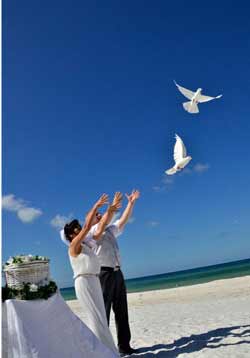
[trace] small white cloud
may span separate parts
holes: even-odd
[[[201,173],[207,171],[209,169],[210,165],[208,164],[197,163],[193,168],[193,171],[197,173]]]
[[[152,221],[148,222],[148,225],[152,227],[155,227],[159,225],[159,222],[155,221]]]
[[[33,221],[37,218],[42,215],[42,211],[41,210],[30,207],[24,207],[17,211],[17,215],[21,221],[25,223],[29,223]]]
[[[162,183],[161,185],[157,185],[152,187],[153,191],[157,192],[161,192],[170,190],[174,182],[174,177],[169,177],[165,175],[162,178],[161,183]]]
[[[19,219],[24,223],[29,223],[36,219],[37,218],[42,215],[42,210],[27,206],[27,203],[22,199],[16,199],[14,194],[11,194],[3,196],[2,201],[2,208],[8,211],[16,212]]]
[[[187,167],[183,169],[179,174],[180,176],[188,174],[192,174],[192,170],[189,168]]]
[[[128,221],[129,224],[131,224],[135,221],[135,217],[130,217]]]
[[[152,187],[153,191],[157,192],[161,192],[163,189],[163,187],[159,186],[154,186]]]
[[[167,186],[168,186],[172,185],[174,181],[174,177],[172,177],[164,176],[162,179],[162,183]]]
[[[16,195],[11,194],[3,196],[2,201],[2,208],[9,211],[13,211],[15,212],[24,207],[25,205],[24,201],[21,199],[16,199],[15,196]]]
[[[54,227],[59,230],[63,228],[66,223],[68,222],[72,219],[72,215],[71,214],[68,216],[63,216],[59,214],[57,214],[50,222],[50,224]]]
[[[178,176],[189,175],[193,174],[194,173],[202,173],[206,171],[210,168],[210,165],[208,164],[198,163],[194,165],[193,168],[187,168],[189,167],[184,168],[181,172],[174,176],[168,176],[164,175],[161,181],[162,184],[160,185],[156,185],[152,187],[153,191],[158,192],[168,191],[171,190],[175,181],[178,177]]]

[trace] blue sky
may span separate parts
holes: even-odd
[[[250,123],[249,95],[250,89],[250,26],[248,17],[250,6],[247,2],[213,2],[206,4],[196,1],[187,4],[183,1],[168,2],[164,1],[76,1],[71,4],[65,1],[24,2],[9,0],[3,2],[3,193],[4,199],[3,222],[3,260],[18,253],[48,255],[51,259],[51,273],[60,286],[72,285],[72,274],[65,247],[59,239],[55,218],[74,216],[82,220],[86,212],[103,191],[112,196],[117,189],[125,193],[137,187],[141,192],[141,197],[135,208],[133,219],[119,239],[124,271],[127,278],[178,270],[240,259],[249,258],[250,244],[249,210],[250,180],[249,157]],[[223,93],[222,99],[201,105],[199,115],[190,115],[183,110],[182,104],[185,100],[173,83],[174,78],[179,84],[194,90],[202,86],[204,94],[213,96]],[[192,158],[188,172],[169,178],[163,172],[173,165],[173,149],[175,132],[182,137]]]

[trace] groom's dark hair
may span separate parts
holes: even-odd
[[[78,220],[76,219],[72,220],[69,224],[68,222],[64,227],[64,233],[66,237],[67,240],[71,241],[71,239],[70,234],[71,236],[74,232],[74,229],[77,227],[81,226]]]

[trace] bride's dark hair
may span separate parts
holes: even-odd
[[[76,219],[73,220],[69,223],[65,224],[64,229],[64,233],[66,237],[67,240],[71,241],[71,239],[70,234],[71,236],[74,232],[74,229],[77,228],[81,227],[81,226],[78,220]]]

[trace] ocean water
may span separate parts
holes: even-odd
[[[172,272],[169,273],[129,279],[126,280],[127,292],[138,292],[165,289],[182,286],[185,286],[203,283],[220,279],[224,279],[250,275],[250,259],[239,261],[192,269],[182,271]],[[60,289],[61,293],[65,300],[69,300],[76,299],[74,287]]]

